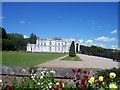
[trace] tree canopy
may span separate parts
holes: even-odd
[[[4,28],[0,28],[0,31],[2,31],[2,50],[10,50],[15,51],[13,50],[17,51],[22,50],[26,50],[26,47],[28,43],[33,43],[31,44],[35,43],[34,44],[36,43],[36,39],[37,39],[35,34],[32,33],[30,37],[31,38],[24,38],[22,34],[14,33],[6,33],[6,30]]]

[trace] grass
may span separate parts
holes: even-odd
[[[51,60],[56,59],[65,55],[67,54],[52,53],[32,53],[28,52],[30,53],[26,52],[14,52],[10,51],[12,52],[2,52],[2,63],[3,65],[7,65],[22,66],[31,66],[29,67],[33,66],[46,62]]]
[[[61,59],[61,60],[74,61],[82,61],[78,55],[74,56],[76,57],[65,56],[67,57]]]

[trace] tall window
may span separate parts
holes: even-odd
[[[51,42],[48,44],[51,45]]]
[[[41,47],[43,44],[43,42],[41,42]]]
[[[49,47],[49,51],[51,51],[51,47]]]
[[[46,42],[44,42],[44,46],[46,46]]]
[[[60,51],[60,47],[58,47],[58,51]]]
[[[58,43],[58,46],[60,46],[60,43]]]

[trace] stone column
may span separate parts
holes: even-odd
[[[80,44],[78,42],[78,53],[80,50]]]
[[[75,53],[76,51],[76,42],[75,44]]]

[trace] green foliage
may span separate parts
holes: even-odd
[[[36,39],[37,39],[36,35],[32,33],[30,37],[31,38],[24,38],[22,34],[14,33],[6,33],[6,32],[5,28],[0,27],[0,37],[2,37],[2,50],[5,51],[3,50],[10,51],[15,51],[26,50],[26,47],[28,43],[36,43]]]
[[[55,73],[55,71],[51,70],[49,71],[45,70],[40,73],[42,74],[37,75],[37,73],[30,73],[29,77],[24,77],[20,79],[22,80],[19,80],[19,83],[16,79],[15,82],[12,82],[12,87],[11,85],[7,85],[7,83],[3,83],[2,90],[53,90],[51,88],[53,87],[51,86],[55,84],[55,79],[54,81],[53,77]],[[14,76],[10,76],[14,78],[11,78],[14,79],[17,77],[13,75]],[[11,79],[10,77],[9,80],[11,80]]]
[[[36,42],[37,36],[35,34],[31,33],[30,38],[30,44],[35,44]]]
[[[113,80],[115,81],[119,81],[118,84],[119,82],[119,86],[120,84],[120,68],[116,69],[118,68],[113,68],[111,69],[107,69],[99,71],[98,72],[98,76],[100,76],[101,75],[105,77],[104,79],[108,82],[110,81],[109,77],[109,73],[112,72],[116,73],[116,77],[118,77]]]
[[[67,54],[59,54],[55,53],[57,54],[53,53],[31,53],[27,52],[29,53],[25,52],[15,52],[9,51],[11,52],[2,52],[2,65],[7,65],[22,66],[34,66],[38,64],[42,63],[55,59],[59,58]]]
[[[71,57],[75,57],[76,56],[75,49],[75,44],[73,40],[70,46],[69,55]]]
[[[64,58],[60,59],[62,60],[73,61],[82,61],[79,56],[76,55],[75,57],[68,56]]]
[[[7,34],[5,30],[5,28],[0,27],[0,38],[2,33],[2,39],[6,39],[7,38]],[[1,33],[1,32],[3,32]]]
[[[15,50],[15,46],[13,41],[8,39],[3,39],[2,42],[2,50],[7,50],[5,51],[11,50]]]
[[[80,45],[81,53],[84,54],[91,55],[104,57],[113,59],[117,60],[115,59],[119,60],[120,58],[118,58],[119,56],[118,52],[119,54],[119,51],[117,50],[109,49],[101,48],[103,47],[93,46],[93,45],[89,47],[89,46]]]
[[[9,76],[5,77],[10,81],[11,81],[10,86],[9,83],[5,83],[4,81],[0,80],[0,84],[2,88],[2,90],[120,90],[120,81],[119,79],[117,80],[116,74],[117,69],[113,68],[114,69],[104,70],[106,71],[104,72],[109,74],[108,78],[104,77],[106,76],[96,72],[90,73],[92,72],[86,69],[77,68],[75,69],[71,69],[70,74],[68,72],[65,77],[69,80],[63,80],[55,79],[54,77],[56,73],[53,69],[51,70],[44,69],[39,72],[41,73],[35,72],[39,69],[31,68],[31,70],[35,71],[29,74],[28,73],[28,77],[19,78],[19,82],[17,79],[14,73],[11,77],[7,77]],[[24,69],[24,73],[27,73],[26,69],[25,71]],[[111,72],[108,72],[109,71]]]

